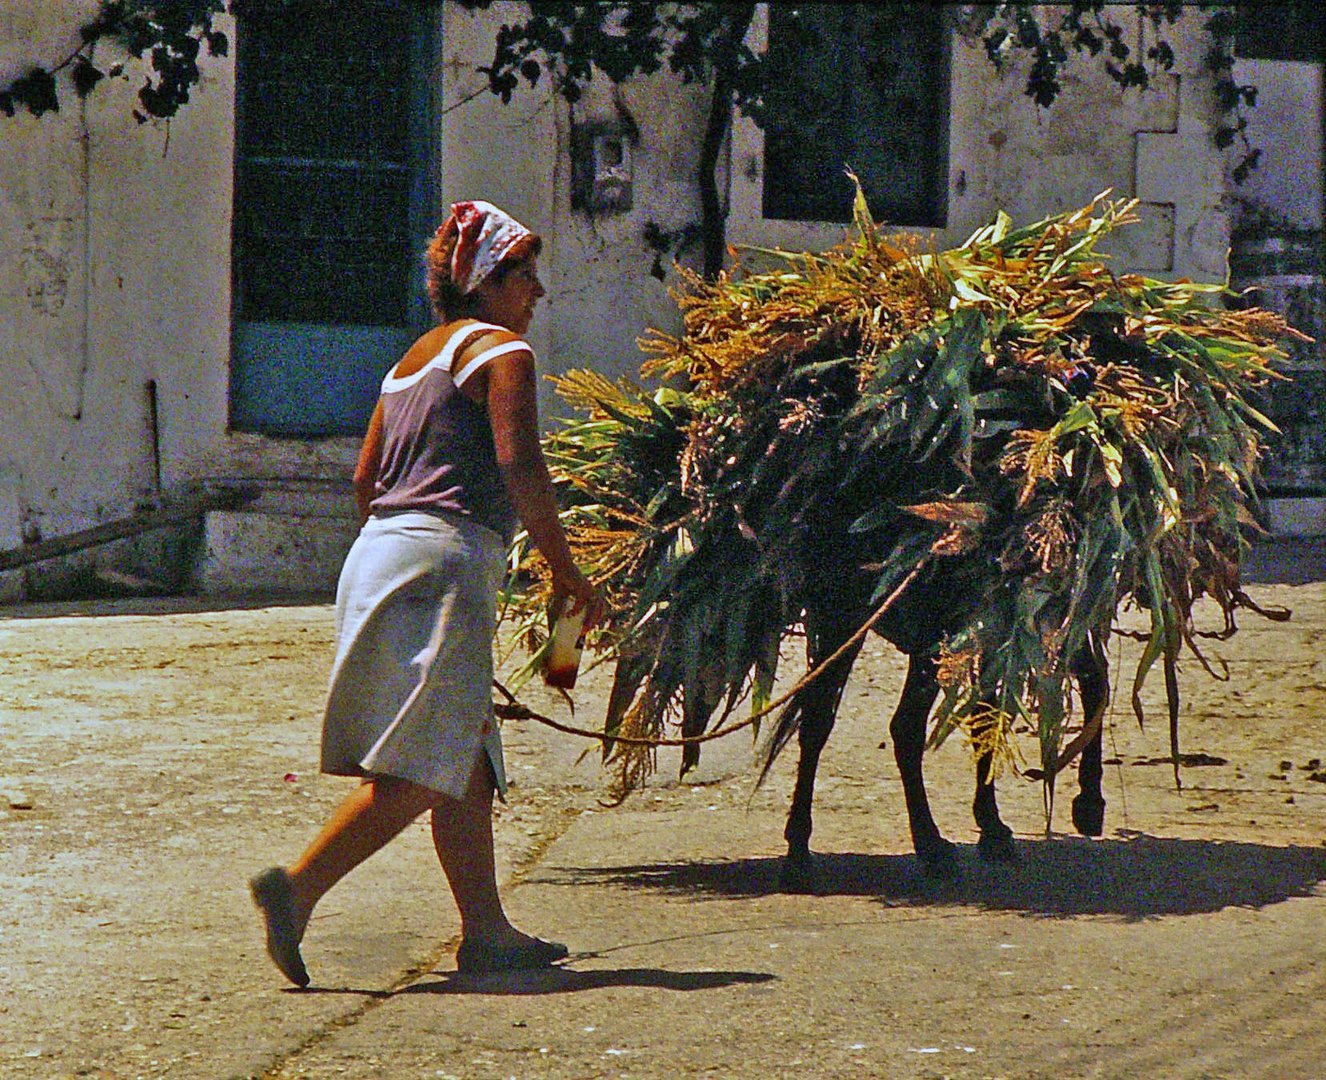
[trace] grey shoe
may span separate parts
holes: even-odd
[[[250,880],[250,889],[253,900],[264,918],[266,927],[266,945],[269,956],[284,975],[299,988],[308,987],[310,979],[299,951],[300,938],[295,929],[296,922],[290,878],[286,871],[278,866],[263,871]]]
[[[491,946],[463,940],[456,953],[457,971],[463,974],[484,974],[545,968],[568,956],[569,952],[567,945],[534,938],[529,943],[510,947]]]

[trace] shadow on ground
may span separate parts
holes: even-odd
[[[335,598],[323,592],[311,592],[304,594],[276,594],[265,596],[234,597],[190,595],[161,595],[118,597],[91,597],[83,599],[32,601],[0,606],[0,619],[28,619],[35,620],[63,617],[142,616],[169,616],[238,610],[329,605]]]
[[[775,980],[771,973],[740,971],[707,971],[677,972],[654,968],[626,968],[580,971],[558,966],[540,970],[481,976],[442,972],[442,980],[414,983],[398,992],[402,994],[459,994],[538,995],[579,992],[612,987],[642,987],[661,990],[684,991],[710,990],[741,984],[758,984]]]
[[[1049,917],[1104,915],[1130,920],[1213,912],[1232,907],[1259,908],[1293,898],[1313,895],[1326,879],[1326,848],[1164,838],[1129,832],[1116,839],[1089,841],[1071,838],[1019,842],[1017,863],[988,865],[977,858],[974,845],[959,846],[959,875],[947,880],[927,879],[913,855],[816,854],[819,895],[871,896],[891,905],[963,905]],[[642,864],[612,867],[550,867],[530,883],[575,885],[608,884],[637,889],[654,889],[680,895],[740,898],[778,894],[781,858],[759,857],[750,859]]]

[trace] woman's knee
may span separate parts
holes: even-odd
[[[431,808],[435,822],[442,822],[461,815],[491,815],[493,795],[495,790],[495,779],[491,766],[485,758],[474,770],[464,792],[459,796],[439,796]]]
[[[439,792],[403,778],[386,775],[366,777],[365,783],[371,786],[373,802],[382,807],[412,818],[436,807],[445,797]]]

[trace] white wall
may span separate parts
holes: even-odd
[[[107,269],[101,264],[104,202],[111,193],[95,181],[100,134],[97,117],[106,99],[120,97],[115,89],[85,108],[68,93],[61,113],[36,119],[25,113],[0,121],[0,362],[0,412],[6,420],[0,448],[0,473],[7,477],[0,505],[0,535],[55,533],[147,496],[151,475],[142,384],[148,374],[133,332],[119,341],[105,321]],[[4,5],[0,15],[0,81],[7,83],[37,59],[53,61],[67,54],[77,42],[77,26],[96,8],[90,1],[35,5]],[[120,200],[129,196],[128,187],[118,187]],[[151,133],[134,133],[141,143]]]
[[[640,361],[634,340],[651,325],[676,326],[678,318],[666,284],[648,274],[654,255],[644,242],[646,222],[668,231],[699,219],[699,197],[695,179],[699,148],[696,118],[704,107],[703,92],[665,76],[632,80],[615,92],[603,79],[597,80],[573,109],[550,91],[546,79],[533,89],[522,83],[507,106],[487,92],[465,101],[487,82],[474,68],[491,60],[495,27],[520,18],[524,4],[508,2],[474,14],[448,4],[444,41],[443,193],[445,202],[483,197],[502,206],[545,237],[540,272],[548,291],[529,333],[545,374],[590,366],[614,376],[636,376]],[[640,142],[632,148],[634,205],[625,212],[594,216],[571,210],[571,123],[611,119],[628,110],[640,129]],[[541,391],[541,411],[548,421],[567,412],[546,384]],[[670,282],[675,280],[668,257],[664,259]]]
[[[544,252],[540,259],[540,275],[551,297],[556,294],[560,281],[555,224],[555,173],[560,163],[555,107],[545,92],[517,93],[507,107],[486,90],[487,80],[474,69],[491,60],[496,26],[520,19],[524,4],[499,2],[486,12],[469,13],[455,4],[445,5],[442,41],[442,162],[440,204],[442,216],[453,202],[482,198],[503,208],[544,238]],[[549,301],[545,300],[529,333],[531,343],[541,357],[548,355],[550,339]]]

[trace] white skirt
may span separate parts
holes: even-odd
[[[505,546],[497,532],[464,519],[409,512],[368,519],[347,557],[339,579],[336,608],[336,651],[323,725],[321,770],[332,775],[396,776],[456,798],[463,795],[481,758],[487,755],[500,797],[506,790],[501,741],[492,706],[493,644],[497,599],[505,567]]]

